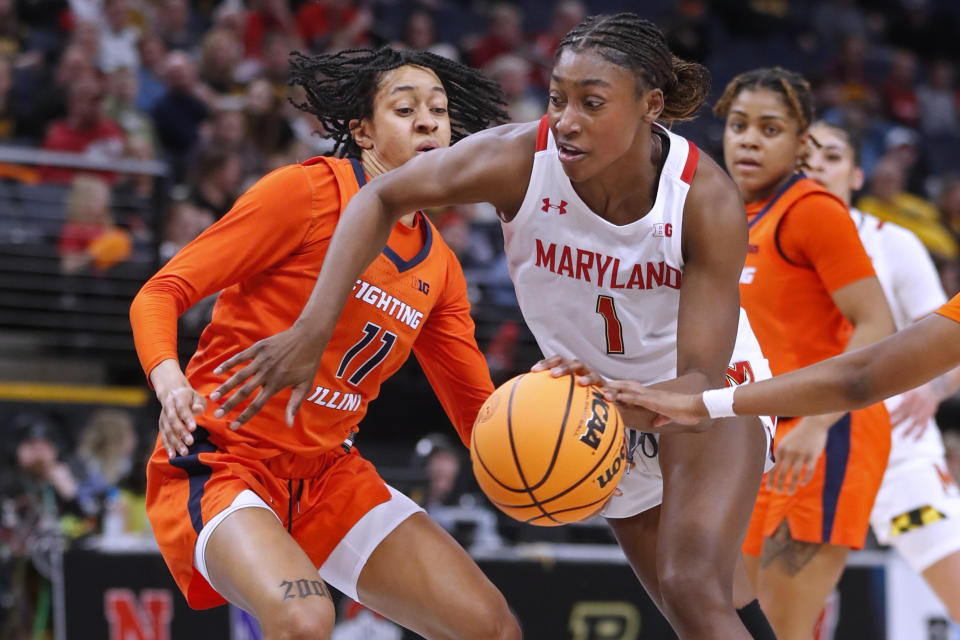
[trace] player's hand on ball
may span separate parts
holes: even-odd
[[[286,421],[288,426],[292,426],[299,407],[310,391],[321,360],[326,341],[322,345],[308,344],[296,327],[259,341],[220,364],[213,372],[222,376],[246,361],[250,363],[232,375],[209,396],[212,401],[217,402],[236,389],[213,415],[220,419],[246,399],[259,387],[259,391],[247,407],[230,424],[231,429],[238,429],[262,408],[273,395],[288,387],[293,388],[286,410]]]
[[[587,386],[594,385],[602,388],[605,384],[603,379],[578,360],[568,360],[560,356],[552,356],[539,361],[530,368],[533,372],[548,370],[553,377],[561,377],[565,375],[576,375],[578,383],[582,386]]]
[[[650,388],[631,380],[615,380],[607,382],[606,391],[606,398],[615,402],[628,425],[635,428],[631,418],[637,412],[643,412],[643,416],[653,416],[652,421],[646,417],[650,424],[644,430],[651,432],[667,432],[698,431],[702,430],[699,426],[708,415],[699,395],[672,392],[659,389]]]
[[[798,487],[805,485],[813,478],[818,458],[825,448],[829,429],[835,420],[831,417],[815,416],[802,419],[776,446],[777,463],[767,476],[767,487],[777,492],[793,495]]]

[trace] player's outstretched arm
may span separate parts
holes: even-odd
[[[393,226],[402,216],[414,211],[444,205],[489,202],[501,210],[517,209],[522,202],[534,156],[537,122],[518,125],[506,125],[471,135],[451,147],[429,151],[372,180],[353,197],[341,216],[315,287],[301,314],[290,329],[260,341],[221,364],[214,373],[226,373],[244,362],[251,361],[211,394],[211,400],[217,401],[236,388],[235,392],[220,406],[217,416],[225,415],[260,387],[254,401],[231,423],[231,428],[238,428],[263,407],[269,398],[284,388],[294,388],[286,412],[287,424],[291,425],[319,367],[323,351],[332,334],[349,293],[356,280],[382,250]]]
[[[708,411],[703,394],[682,394],[647,388],[630,381],[614,381],[607,384],[607,399],[648,409],[659,414],[654,426],[670,423],[694,424],[709,416],[732,415],[778,415],[803,416],[858,409],[913,388],[946,372],[960,364],[960,323],[935,313],[914,325],[871,345],[771,379],[738,387],[705,392],[714,411]]]

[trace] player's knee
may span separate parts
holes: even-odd
[[[504,598],[498,594],[496,598],[490,598],[484,605],[477,608],[474,623],[470,625],[469,634],[465,638],[480,640],[519,640],[522,636],[520,626],[517,620],[510,610]]]
[[[704,567],[692,567],[686,564],[681,564],[673,567],[666,567],[659,572],[659,585],[663,605],[670,613],[671,619],[693,616],[703,619],[704,612],[711,611],[733,610],[732,595],[732,588],[725,589],[718,576]],[[697,603],[695,608],[691,608],[690,603]]]
[[[311,602],[305,600],[295,604],[289,602],[276,607],[273,613],[266,619],[260,621],[263,627],[265,640],[327,640],[331,635],[335,620],[335,612],[331,600],[318,598]]]

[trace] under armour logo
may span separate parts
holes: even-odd
[[[543,212],[547,212],[552,209],[556,209],[560,215],[567,213],[565,209],[568,202],[561,200],[559,205],[555,205],[551,203],[549,198],[543,198],[543,205],[541,209]]]

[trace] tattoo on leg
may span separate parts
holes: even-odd
[[[815,557],[823,545],[819,543],[802,542],[792,539],[786,520],[784,520],[777,529],[772,537],[768,538],[764,541],[760,564],[763,569],[769,567],[776,563],[789,576],[795,576]]]
[[[300,579],[293,581],[283,580],[280,585],[284,592],[282,600],[297,598],[306,598],[312,596],[317,596],[331,598],[324,583],[319,580],[314,580]]]

